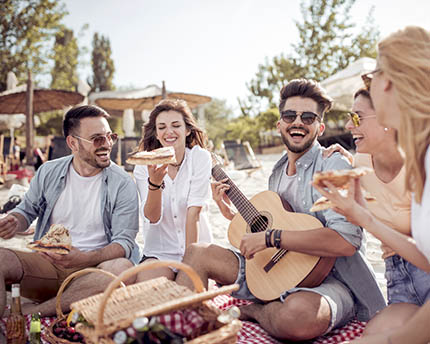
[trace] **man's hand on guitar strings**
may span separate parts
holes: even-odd
[[[243,256],[247,259],[252,259],[256,253],[266,248],[265,237],[265,231],[261,232],[255,233],[248,233],[243,236],[241,240],[240,247],[240,251]]]

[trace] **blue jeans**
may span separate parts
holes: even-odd
[[[420,306],[430,299],[430,273],[426,273],[398,255],[394,255],[385,259],[386,270],[385,275],[387,282],[387,290],[388,304],[397,303],[411,303]]]

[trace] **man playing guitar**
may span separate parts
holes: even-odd
[[[194,244],[187,249],[183,262],[193,267],[207,287],[208,278],[222,285],[236,283],[241,286],[232,296],[257,302],[241,308],[241,320],[254,319],[275,338],[297,341],[307,340],[324,334],[335,328],[342,326],[354,318],[365,322],[386,305],[384,298],[360,249],[362,242],[362,229],[348,222],[344,217],[330,209],[314,213],[309,211],[312,205],[322,195],[310,185],[314,173],[318,171],[346,169],[351,168],[347,160],[339,154],[334,154],[328,158],[322,158],[323,149],[316,139],[323,134],[325,127],[323,120],[324,114],[331,108],[332,102],[320,85],[312,80],[298,79],[291,81],[281,89],[279,110],[281,115],[277,125],[287,152],[275,165],[269,180],[269,189],[288,202],[298,216],[308,214],[318,219],[323,225],[304,230],[290,225],[287,217],[273,220],[274,227],[270,225],[272,214],[266,215],[269,229],[261,231],[250,230],[250,222],[247,231],[239,240],[240,253],[214,244]],[[263,278],[252,283],[257,286],[251,288],[252,271],[246,268],[263,253],[275,247],[286,252],[284,259],[290,254],[302,254],[321,257],[332,257],[336,262],[320,285],[312,287],[287,287],[276,299],[254,296],[249,289],[256,290],[259,284],[265,284]],[[224,179],[213,184],[214,197],[224,216],[234,221],[234,214],[225,202],[231,187]],[[175,280],[180,284],[192,287],[190,280],[181,271]],[[288,278],[282,270],[277,276]],[[264,289],[270,289],[270,285],[264,285]]]

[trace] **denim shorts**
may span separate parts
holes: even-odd
[[[388,304],[397,303],[411,303],[420,306],[430,299],[430,273],[426,273],[398,255],[394,255],[385,259],[385,267],[386,265],[385,277],[387,281],[387,292]]]
[[[280,301],[284,302],[288,295],[300,291],[307,291],[317,293],[326,299],[329,304],[331,311],[331,321],[326,333],[332,330],[343,326],[355,317],[355,305],[354,298],[350,290],[336,277],[337,273],[334,268],[322,284],[317,287],[312,288],[298,287],[285,291],[280,297]],[[231,294],[234,298],[243,299],[255,302],[262,303],[262,301],[253,296],[248,288],[245,276],[245,267],[246,261],[241,254],[233,250],[230,250],[235,254],[239,261],[239,269],[237,278],[235,283],[239,284],[239,289]]]

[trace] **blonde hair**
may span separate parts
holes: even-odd
[[[425,171],[425,155],[430,143],[430,32],[420,27],[409,26],[392,34],[378,44],[378,59],[380,68],[387,76],[394,86],[397,104],[400,110],[400,128],[398,132],[398,141],[406,156],[405,165],[407,178],[406,183],[407,190],[415,192],[415,201],[421,203],[426,176]]]

